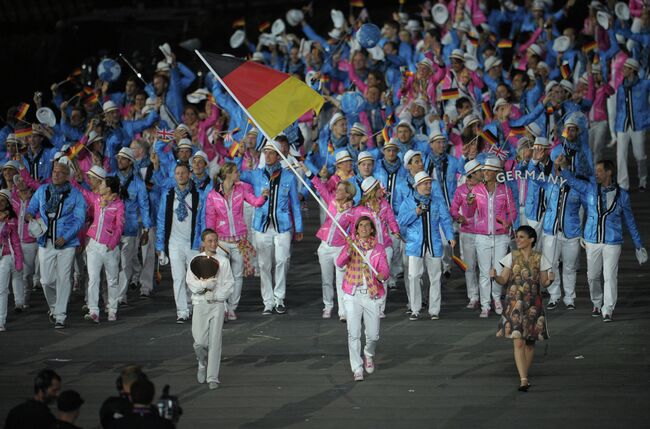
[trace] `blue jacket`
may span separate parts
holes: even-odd
[[[150,208],[146,186],[139,175],[134,174],[133,169],[129,177],[125,177],[120,172],[110,174],[110,176],[116,176],[120,181],[120,186],[127,186],[128,198],[123,200],[125,207],[125,222],[123,236],[136,236],[139,228],[139,219],[141,219],[144,228],[151,228],[152,224],[152,220],[149,212]]]
[[[181,63],[177,61],[177,66],[171,69],[169,83],[165,97],[164,104],[177,122],[180,123],[183,112],[184,100],[183,93],[190,85],[194,80],[196,76],[191,70]],[[155,91],[152,84],[146,84],[145,89],[149,97],[154,98],[156,97]],[[174,126],[178,124],[168,124],[168,126]]]
[[[457,187],[457,174],[462,174],[464,169],[459,160],[455,157],[444,152],[440,157],[435,157],[431,152],[424,162],[426,172],[437,181],[440,186],[447,208],[449,209]],[[436,164],[440,164],[440,168],[436,168]],[[434,177],[434,168],[437,174]]]
[[[43,182],[50,178],[52,169],[52,162],[54,155],[57,151],[55,148],[42,148],[39,154],[33,155],[30,149],[23,157],[23,163],[28,170],[31,177],[40,182]]]
[[[593,176],[589,182],[575,178],[574,174],[566,170],[562,170],[561,174],[571,187],[577,190],[582,196],[582,202],[586,209],[587,217],[584,228],[584,240],[592,244],[602,243],[615,245],[623,243],[622,230],[625,223],[637,250],[643,246],[633,215],[628,192],[615,184],[616,194],[612,207],[607,206],[606,196],[602,186],[596,183]]]
[[[59,236],[65,238],[65,243],[61,248],[68,248],[80,246],[78,235],[85,222],[87,206],[83,196],[80,191],[72,187],[69,192],[62,197],[59,203],[57,213],[57,217],[48,221],[48,216],[46,210],[46,203],[49,198],[52,185],[48,184],[39,187],[31,198],[28,208],[28,212],[33,216],[40,214],[41,219],[47,224],[48,230],[52,229],[52,235],[55,241]],[[46,247],[47,234],[45,234],[38,239],[39,246]]]
[[[416,192],[414,188],[414,177],[406,170],[406,180],[400,180],[397,184],[394,192],[395,194],[392,204],[394,209],[395,214],[397,217],[404,202],[408,199],[412,197],[414,192]],[[438,199],[442,200],[444,198],[442,192],[439,182],[437,180],[433,180],[431,193],[432,199]]]
[[[545,209],[546,211],[546,188],[543,182],[535,179],[543,173],[545,178],[553,173],[553,163],[549,160],[547,164],[545,165],[539,162],[532,161],[528,163],[527,172],[534,175],[531,179],[530,175],[527,181],[527,188],[525,206],[525,214],[527,219],[539,222],[543,220]]]
[[[154,110],[145,117],[139,120],[122,120],[119,126],[112,128],[106,128],[105,139],[105,156],[109,158],[110,166],[112,171],[117,171],[117,164],[116,155],[122,148],[130,145],[136,134],[153,126],[158,121],[159,117],[158,112]]]
[[[511,127],[518,127],[528,125],[529,123],[536,122],[540,127],[542,131],[541,136],[548,138],[550,130],[548,126],[550,115],[553,115],[553,117],[560,133],[562,132],[564,121],[571,113],[581,111],[581,107],[575,103],[567,99],[560,107],[560,109],[550,114],[546,112],[546,108],[542,103],[538,103],[530,113],[523,115],[520,118],[508,121]]]
[[[441,236],[441,229],[445,236],[447,241],[454,239],[454,233],[451,216],[443,200],[436,198],[432,194],[429,209],[419,216],[416,215],[416,209],[418,202],[413,195],[405,200],[397,218],[401,233],[406,241],[406,256],[423,257],[425,247],[429,248],[433,257],[442,257],[443,249],[443,242]],[[429,231],[424,231],[426,226]]]
[[[266,226],[269,219],[269,208],[273,204],[276,223],[275,227],[278,232],[285,232],[290,231],[295,228],[296,233],[303,233],[303,227],[301,211],[295,175],[290,170],[282,169],[280,180],[276,193],[275,198],[268,198],[266,202],[261,206],[255,209],[253,224],[253,228],[259,232],[265,232]],[[270,178],[265,167],[257,169],[245,171],[241,173],[241,180],[252,185],[254,189],[255,195],[259,197],[264,189],[270,189]]]
[[[580,215],[581,197],[579,191],[573,188],[566,182],[561,185],[558,177],[556,183],[547,178],[542,184],[546,192],[545,213],[543,223],[543,229],[545,234],[550,235],[555,235],[562,232],[566,238],[571,239],[582,236],[582,228]]]
[[[175,187],[171,187],[163,191],[161,194],[160,204],[157,216],[156,229],[156,250],[169,254],[168,246],[171,235],[171,230],[173,219],[175,215],[173,205],[176,198]],[[205,198],[201,195],[192,184],[190,192],[192,203],[192,209],[188,215],[191,216],[192,233],[191,234],[191,248],[198,251],[201,243],[201,234],[205,227]]]
[[[394,212],[397,213],[396,202],[396,197],[397,188],[399,183],[407,180],[408,172],[403,166],[399,159],[395,160],[399,167],[392,175],[386,168],[386,159],[381,159],[376,162],[373,175],[381,184],[386,192],[386,197],[385,197],[392,207]]]
[[[650,80],[646,79],[639,79],[632,85],[626,89],[625,84],[627,80],[618,88],[616,95],[616,109],[615,132],[626,132],[626,121],[629,119],[629,123],[633,131],[641,131],[650,128],[650,105],[647,100],[650,94]],[[628,119],[628,110],[632,112],[632,116]]]
[[[573,172],[580,178],[588,178],[594,176],[594,167],[592,153],[588,141],[588,129],[584,127],[584,131],[580,134],[577,142],[570,142],[563,137],[560,138],[561,143],[553,148],[551,152],[551,159],[555,159],[559,154],[563,154],[569,163],[569,170]]]

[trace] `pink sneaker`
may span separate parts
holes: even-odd
[[[372,358],[365,355],[363,360],[364,362],[364,368],[368,374],[372,374],[375,370],[374,362]]]
[[[477,309],[479,305],[479,302],[476,300],[470,300],[466,308],[471,309]]]
[[[363,381],[364,379],[363,373],[363,369],[360,369],[354,372],[354,381]]]
[[[489,314],[489,310],[487,309],[483,309],[480,314],[479,317],[482,318],[488,318]]]
[[[229,310],[227,313],[227,317],[229,321],[236,321],[237,319],[237,317],[234,311],[233,310]]]

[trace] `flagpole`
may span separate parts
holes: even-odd
[[[299,180],[321,207],[344,236],[344,237],[349,238],[348,234],[333,215],[329,211],[327,207],[321,199],[317,196],[309,185],[295,169],[286,157],[281,151],[276,151],[287,164],[298,180]],[[254,117],[248,113],[248,111],[241,103],[236,96],[224,82],[216,71],[211,66],[198,50],[194,50],[196,54],[226,90],[234,100],[242,109],[253,123],[269,142],[273,141],[273,140],[260,125]],[[375,269],[371,264],[367,255],[362,252],[354,242],[350,241],[349,243],[362,257],[371,270],[375,275],[379,275]]]

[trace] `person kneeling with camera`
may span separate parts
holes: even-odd
[[[222,329],[224,320],[225,302],[233,291],[234,285],[234,279],[228,258],[217,253],[218,245],[218,235],[213,229],[205,229],[201,235],[203,252],[193,258],[186,276],[186,283],[192,294],[192,303],[194,307],[192,322],[192,333],[194,341],[194,348],[198,362],[197,381],[202,383],[209,382],[209,389],[216,389],[220,382],[218,377],[220,364],[222,344]]]
[[[119,419],[113,421],[109,428],[114,429],[148,428],[167,429],[174,429],[174,424],[170,421],[160,416],[152,403],[155,393],[155,387],[153,383],[144,377],[143,379],[136,380],[131,387],[130,394],[132,405],[132,409],[131,413]]]

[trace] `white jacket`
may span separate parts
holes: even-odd
[[[218,253],[212,257],[219,263],[219,270],[217,275],[214,279],[204,280],[198,279],[189,269],[187,270],[186,281],[188,287],[192,293],[192,304],[205,303],[213,303],[218,302],[223,303],[232,293],[234,286],[234,279],[229,260],[225,257]],[[202,256],[206,256],[205,251],[194,257]]]

